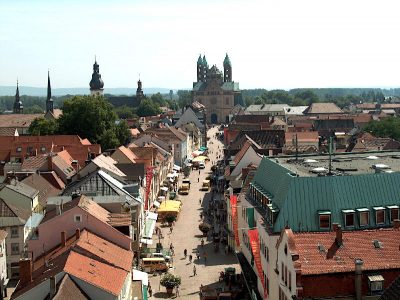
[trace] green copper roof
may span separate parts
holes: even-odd
[[[201,56],[200,54],[197,62],[198,65],[202,65],[203,63],[203,61]]]
[[[223,66],[227,65],[231,66],[231,62],[229,58],[228,54],[226,54],[223,64],[225,65]]]
[[[273,228],[273,232],[280,232],[287,224],[295,231],[320,231],[319,225],[318,212],[325,211],[331,212],[331,223],[340,223],[345,230],[344,215],[343,210],[355,210],[366,207],[370,212],[370,220],[368,228],[376,227],[375,222],[375,213],[372,207],[396,205],[400,205],[400,183],[400,173],[383,174],[367,174],[348,176],[302,177],[291,174],[291,171],[280,165],[272,159],[263,158],[252,183],[268,192],[271,196],[273,207],[279,209],[279,213]],[[353,229],[360,229],[357,212]],[[389,225],[388,211],[386,211],[386,225]]]
[[[203,57],[203,65],[207,67],[208,67],[208,65],[205,55]]]

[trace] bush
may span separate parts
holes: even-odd
[[[166,223],[167,222],[170,224],[176,221],[176,216],[171,214],[169,214],[165,216]]]
[[[199,226],[200,231],[204,232],[202,233],[204,234],[209,233],[207,232],[211,229],[211,225],[207,223],[200,223]]]
[[[160,284],[166,288],[168,288],[172,289],[176,287],[181,285],[181,278],[180,276],[176,276],[170,273],[167,273],[163,275],[160,281]]]

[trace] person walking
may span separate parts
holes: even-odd
[[[176,297],[180,296],[179,291],[179,286],[176,286]]]
[[[170,229],[170,233],[171,235],[173,231],[173,227],[171,225]]]
[[[186,259],[187,255],[187,249],[184,249],[184,256]]]
[[[199,204],[201,205],[202,200],[203,199],[199,198]]]
[[[196,255],[197,260],[201,259],[200,258],[200,255],[199,250],[197,250]]]
[[[189,261],[191,264],[192,261],[192,257],[193,259],[192,255],[189,255]]]
[[[193,271],[193,276],[196,276],[197,274],[196,266],[194,264]]]
[[[207,253],[205,252],[203,253],[204,259],[205,265],[207,261]]]
[[[198,184],[199,182],[199,176],[198,178]]]
[[[152,297],[152,289],[150,285],[148,287],[148,292],[150,297]]]

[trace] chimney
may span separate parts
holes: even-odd
[[[61,246],[64,247],[66,246],[66,233],[67,232],[63,231],[61,233]]]
[[[362,300],[362,270],[363,260],[361,259],[355,259],[355,299],[358,300]]]
[[[395,219],[393,222],[393,228],[396,229],[400,229],[400,220],[399,219]]]
[[[336,232],[338,228],[339,224],[337,223],[333,223],[332,225],[334,233],[335,232]]]
[[[75,233],[76,239],[77,241],[80,237],[80,230],[81,229],[77,228]]]
[[[53,171],[53,164],[52,157],[50,154],[47,158],[48,167],[48,171]]]
[[[51,276],[50,279],[50,299],[53,299],[54,295],[55,297],[56,291],[56,280],[55,276]]]
[[[337,246],[341,246],[343,244],[343,240],[342,235],[343,234],[342,230],[341,225],[337,225],[336,234],[336,239],[335,239]]]
[[[19,264],[19,274],[20,282],[21,286],[25,286],[31,282],[32,282],[32,262],[30,258],[26,258],[28,259],[20,259]]]

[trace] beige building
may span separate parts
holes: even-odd
[[[196,101],[202,104],[206,107],[206,119],[208,123],[216,124],[219,123],[229,123],[229,115],[231,115],[233,107],[237,105],[245,106],[244,105],[241,93],[239,89],[239,83],[232,81],[232,65],[227,54],[223,63],[224,71],[223,73],[214,65],[209,69],[205,56],[199,56],[197,63],[197,82],[193,82],[192,98],[192,102]]]

